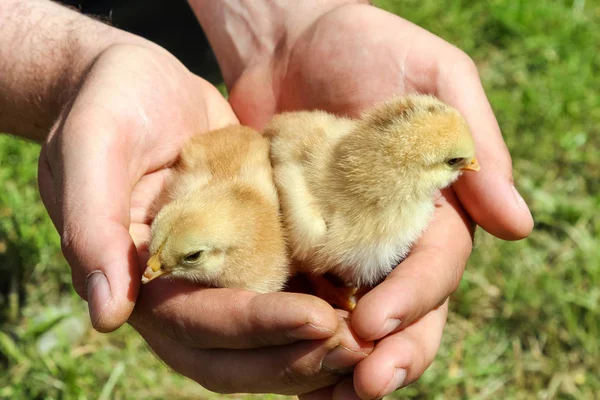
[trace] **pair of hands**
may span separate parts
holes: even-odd
[[[366,5],[345,5],[327,11],[292,36],[297,39],[287,49],[248,67],[230,84],[229,104],[212,85],[194,75],[164,50],[142,46],[116,45],[105,50],[95,61],[72,102],[66,107],[48,137],[40,155],[39,181],[42,198],[62,238],[63,251],[71,266],[75,289],[88,302],[94,328],[109,332],[128,320],[160,357],[177,371],[218,392],[266,392],[301,395],[301,399],[379,398],[417,379],[435,358],[447,314],[447,297],[456,289],[471,250],[473,229],[471,219],[501,239],[517,239],[527,236],[532,227],[531,214],[512,185],[511,160],[473,63],[464,53],[435,36],[398,17]],[[232,289],[204,289],[185,282],[155,282],[140,289],[140,277],[147,258],[143,247],[149,236],[149,206],[160,191],[182,144],[192,135],[236,122],[259,128],[275,113],[291,109],[321,109],[352,115],[389,96],[417,91],[431,93],[460,110],[471,126],[482,171],[468,175],[439,198],[435,221],[411,254],[387,279],[360,300],[351,318],[314,297],[295,293],[258,294]]]

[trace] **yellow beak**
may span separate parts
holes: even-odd
[[[462,168],[461,169],[461,170],[466,171],[471,171],[476,172],[480,170],[481,168],[476,158],[473,158],[470,163],[470,164]]]
[[[159,253],[155,253],[147,262],[147,267],[144,272],[142,278],[142,284],[145,284],[158,277],[166,273],[166,271],[162,268],[159,257]]]

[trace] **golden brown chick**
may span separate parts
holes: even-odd
[[[264,130],[264,135],[271,138],[271,157],[292,257],[299,265],[299,270],[314,275],[333,274],[352,287],[371,286],[387,275],[407,253],[425,229],[433,214],[435,192],[451,184],[466,170],[478,171],[474,143],[466,123],[459,112],[431,96],[412,95],[382,103],[355,120],[337,117],[322,111],[285,113],[274,117]],[[333,294],[326,299],[350,310],[354,305]],[[343,290],[346,297],[353,291]]]
[[[289,274],[287,252],[279,211],[279,205],[269,158],[269,142],[250,127],[232,126],[195,136],[184,146],[172,177],[159,201],[159,210],[152,224],[152,236],[149,244],[150,258],[142,279],[144,284],[159,276],[165,275],[197,282],[216,287],[230,287],[241,288],[263,293],[281,290],[285,284]]]

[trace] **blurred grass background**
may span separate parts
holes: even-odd
[[[488,2],[460,0],[378,0],[376,4],[418,24],[462,48],[474,58],[514,160],[516,184],[532,208],[537,227],[529,239],[508,244],[479,231],[476,246],[461,285],[451,303],[451,311],[442,346],[435,363],[417,383],[394,395],[398,398],[428,398],[594,399],[600,391],[600,98],[600,2],[580,0],[566,1],[493,0]],[[61,256],[58,238],[39,198],[36,185],[37,145],[1,135],[0,144],[0,399],[81,399],[218,398],[168,370],[151,353],[131,328],[125,327],[107,336],[94,332],[87,321],[87,306],[72,291],[69,270]]]

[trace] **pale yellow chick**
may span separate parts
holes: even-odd
[[[236,287],[263,293],[281,290],[284,286],[289,274],[287,251],[280,219],[278,199],[269,158],[269,142],[250,127],[232,126],[195,136],[183,148],[172,178],[158,203],[159,210],[152,224],[152,236],[149,244],[150,258],[142,279],[145,284],[160,275],[167,275],[217,287]]]
[[[380,104],[356,120],[338,117],[322,111],[285,113],[275,116],[263,132],[271,140],[271,157],[292,257],[298,263],[300,271],[315,275],[331,273],[352,287],[371,286],[387,275],[406,255],[427,226],[434,212],[434,193],[455,181],[464,170],[478,171],[479,166],[475,158],[475,146],[467,125],[459,112],[431,96],[412,95]],[[352,309],[354,305],[334,295],[330,294],[327,299],[344,308]]]

